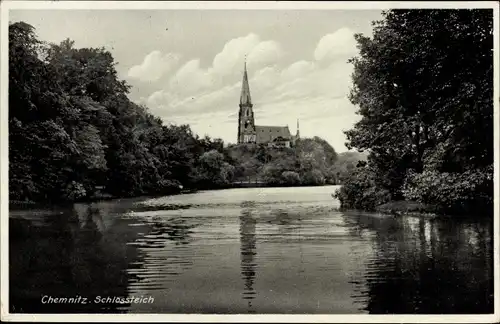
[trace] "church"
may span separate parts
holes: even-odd
[[[259,126],[255,125],[255,120],[249,86],[247,70],[245,61],[239,108],[238,133],[237,144],[263,144],[272,147],[289,147],[294,146],[297,139],[299,139],[299,123],[297,119],[297,132],[295,136],[291,134],[288,126]]]

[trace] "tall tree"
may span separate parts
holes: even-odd
[[[26,23],[11,23],[9,30],[9,87],[9,125],[10,193],[13,200],[73,200],[92,196],[98,187],[104,186],[106,191],[116,196],[133,196],[147,194],[163,194],[177,191],[181,185],[192,187],[196,185],[193,173],[201,156],[210,150],[223,151],[224,142],[206,137],[200,140],[188,126],[163,125],[162,120],[150,114],[146,107],[134,103],[127,96],[129,86],[117,77],[116,64],[110,52],[100,48],[74,48],[74,42],[68,39],[59,44],[45,44],[37,39],[34,28]],[[222,170],[214,170],[220,177],[206,179],[204,186],[218,186],[221,181],[230,181],[233,171],[225,162],[215,166]]]
[[[10,191],[13,199],[51,199],[63,195],[63,189],[73,178],[74,174],[68,167],[68,163],[77,153],[77,145],[65,126],[64,120],[76,120],[78,113],[58,82],[57,74],[52,66],[43,61],[44,51],[44,44],[38,40],[33,27],[25,23],[21,22],[9,25],[9,178]]]
[[[418,173],[429,167],[442,172],[462,172],[491,165],[493,161],[493,77],[493,11],[479,9],[441,10],[391,10],[383,13],[383,20],[374,22],[374,31],[372,39],[359,34],[355,36],[358,43],[359,55],[350,61],[354,65],[353,86],[350,96],[351,102],[359,107],[360,120],[351,130],[347,131],[348,146],[370,151],[369,161],[379,174],[378,185],[390,190],[394,198],[401,198],[401,188],[408,168]]]

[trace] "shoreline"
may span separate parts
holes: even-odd
[[[303,187],[315,187],[334,186],[337,184],[311,185],[276,185],[256,183],[247,184],[234,183],[229,185],[212,188],[182,189],[177,192],[174,192],[166,194],[164,193],[140,195],[136,196],[113,196],[109,194],[103,194],[72,201],[50,201],[46,202],[28,201],[9,200],[9,210],[13,208],[17,209],[56,206],[71,205],[77,203],[93,203],[103,201],[126,199],[154,198],[166,196],[173,196],[196,193],[200,191],[225,190],[229,189],[252,188],[277,188],[294,187],[298,188]]]
[[[389,217],[414,217],[426,219],[446,219],[450,220],[469,219],[482,219],[491,218],[494,216],[493,212],[490,214],[485,213],[478,217],[467,213],[461,214],[456,214],[440,212],[437,206],[426,205],[418,202],[401,200],[402,201],[392,201],[378,206],[372,211],[341,208],[337,209],[342,212],[347,212],[364,213],[381,215]]]
[[[265,184],[260,184],[256,186],[222,186],[218,188],[183,189],[178,192],[167,194],[157,194],[133,196],[126,196],[122,197],[118,196],[104,195],[73,201],[49,202],[17,201],[9,201],[9,210],[18,210],[40,208],[49,208],[65,206],[81,203],[94,203],[114,200],[131,199],[148,199],[169,196],[174,196],[186,194],[191,194],[203,191],[252,188],[287,188],[316,187],[335,186],[335,184],[328,184],[311,186],[305,185],[280,185],[280,186]],[[334,209],[340,212],[366,213],[374,215],[376,214],[391,217],[417,217],[427,219],[465,219],[472,216],[466,214],[460,215],[447,214],[439,212],[437,206],[426,205],[418,202],[401,200],[402,201],[392,201],[378,206],[373,210],[359,210],[339,207]],[[493,215],[486,214],[480,219],[492,217]],[[332,202],[336,200],[332,192]]]

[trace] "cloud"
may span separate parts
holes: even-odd
[[[274,66],[272,67],[266,67],[255,72],[253,76],[249,81],[251,91],[256,93],[258,95],[257,98],[264,92],[268,91],[268,90],[281,84],[282,79],[279,70]]]
[[[257,35],[252,33],[246,36],[236,38],[229,41],[225,44],[221,52],[220,52],[214,57],[213,64],[213,69],[215,73],[223,75],[230,74],[234,73],[236,69],[241,70],[241,64],[245,55],[249,54],[254,48],[258,46],[260,42],[260,37]]]
[[[256,70],[264,66],[275,63],[283,56],[284,52],[277,41],[269,40],[262,41],[258,35],[251,33],[246,36],[235,38],[228,41],[223,48],[214,58],[211,66],[205,68],[201,66],[199,59],[193,59],[183,64],[170,79],[167,85],[170,91],[192,97],[197,97],[206,91],[215,91],[228,84],[232,84],[241,78],[241,73],[245,56],[247,55],[248,68]]]
[[[262,66],[268,64],[277,62],[284,54],[280,44],[274,41],[263,41],[258,44],[252,49],[247,58],[247,60],[249,67]]]
[[[200,135],[209,134],[213,137],[223,138],[227,142],[235,142],[237,128],[237,115],[241,83],[243,59],[246,53],[249,67],[250,85],[257,125],[290,125],[290,130],[294,133],[297,118],[301,120],[301,134],[308,137],[317,136],[323,137],[338,150],[344,150],[345,136],[342,132],[360,118],[355,113],[356,109],[348,100],[352,65],[339,58],[354,54],[355,46],[352,31],[344,28],[322,37],[317,44],[312,61],[300,60],[283,66],[280,59],[285,53],[280,44],[272,40],[262,41],[258,35],[252,34],[230,40],[214,58],[211,66],[201,67],[199,59],[190,60],[180,67],[162,90],[154,92],[145,100],[154,113],[166,121],[180,124],[189,123],[193,130]]]
[[[168,53],[163,56],[161,52],[156,50],[152,52],[145,56],[143,62],[130,68],[127,75],[133,79],[137,79],[144,82],[151,81],[155,81],[159,79],[166,73],[176,66],[180,59],[180,55],[173,53]]]
[[[264,68],[256,72],[250,81],[250,85],[252,92],[259,92],[253,96],[257,102],[267,102],[271,101],[275,102],[291,98],[306,98],[311,99],[322,96],[331,97],[347,96],[349,92],[350,78],[352,71],[352,66],[343,61],[337,61],[331,62],[326,66],[319,66],[313,62],[303,61],[298,61],[281,70],[276,66]]]
[[[302,60],[292,64],[282,72],[284,78],[289,80],[302,77],[307,74],[311,72],[316,68],[314,62],[311,62]]]
[[[169,85],[172,90],[181,93],[189,94],[196,93],[201,90],[209,87],[214,84],[212,76],[209,70],[205,70],[200,68],[200,59],[194,59],[186,63],[181,67],[179,69],[171,79]]]
[[[166,92],[162,90],[155,92],[148,97],[148,98],[142,100],[147,104],[148,107],[153,108],[164,108],[168,105],[170,105],[174,104],[177,99],[170,92]]]
[[[258,35],[251,33],[246,36],[232,39],[226,43],[221,51],[214,57],[211,70],[212,73],[222,76],[229,75],[233,75],[241,71],[245,55],[247,58],[247,63],[249,68],[256,69],[263,66],[277,62],[282,57],[284,53],[279,43],[273,40],[267,40],[263,41]]]
[[[153,93],[145,100],[148,105],[155,113],[161,117],[166,117],[174,115],[184,118],[192,116],[199,116],[202,114],[217,112],[222,112],[227,115],[235,109],[233,108],[239,104],[239,92],[241,88],[241,81],[231,85],[227,85],[221,88],[215,90],[197,94],[196,96],[184,96],[178,92],[170,90],[161,90]]]
[[[342,61],[332,63],[325,68],[318,66],[312,62],[298,61],[282,69],[276,66],[262,68],[254,73],[250,80],[250,84],[256,117],[256,123],[263,125],[289,125],[293,134],[297,118],[301,120],[301,133],[305,136],[319,136],[325,138],[338,150],[343,150],[345,139],[343,131],[360,118],[354,113],[355,109],[346,97],[349,91],[349,75],[352,70],[351,66]],[[153,93],[148,100],[151,102],[159,98],[171,101],[161,109],[160,115],[166,120],[178,123],[189,123],[194,131],[200,134],[209,134],[213,137],[221,137],[227,142],[235,142],[238,105],[241,82],[237,82],[210,91],[206,91],[195,96],[182,98],[176,93],[169,93],[163,90],[161,95]]]
[[[323,36],[318,43],[314,52],[314,58],[318,61],[328,60],[332,60],[341,57],[349,56],[357,53],[356,42],[354,38],[354,32],[347,28],[342,28],[332,33]]]

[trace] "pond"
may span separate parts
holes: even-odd
[[[289,188],[249,188],[209,191],[150,199],[125,199],[45,209],[10,210],[10,313],[106,313],[331,314],[426,314],[493,313],[493,272],[492,221],[483,218],[438,220],[413,217],[393,217],[374,214],[337,211],[338,203],[331,195],[336,186]]]

